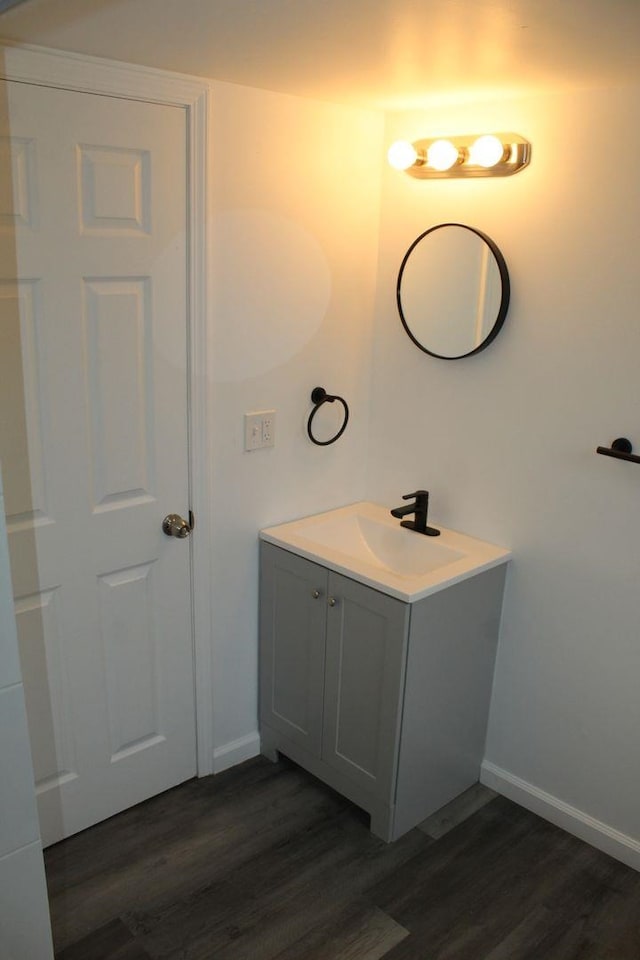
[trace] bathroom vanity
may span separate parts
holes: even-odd
[[[477,781],[484,745],[508,551],[445,529],[435,544],[432,539],[401,528],[384,507],[363,502],[260,532],[260,720],[262,752],[273,760],[282,752],[371,814],[371,830],[386,841],[393,841]]]

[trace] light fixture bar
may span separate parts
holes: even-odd
[[[406,173],[417,179],[435,179],[497,177],[510,176],[520,171],[529,164],[531,155],[531,144],[522,137],[516,134],[503,132],[486,135],[479,134],[416,140],[410,145],[415,149],[416,160],[404,168]],[[430,148],[436,143],[441,151],[443,141],[452,145],[451,153],[454,160],[446,169],[439,169],[429,162]],[[456,150],[458,159],[455,159]]]

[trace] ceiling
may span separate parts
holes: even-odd
[[[543,89],[640,82],[640,0],[29,0],[0,14],[0,37],[320,99],[387,109],[403,109],[451,100],[492,98]]]

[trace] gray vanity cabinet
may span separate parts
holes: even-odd
[[[482,759],[505,572],[505,565],[484,572],[415,603],[407,604],[272,544],[261,541],[260,614],[260,728],[262,753],[275,760],[280,752],[304,767],[370,813],[372,832],[390,842],[477,781]]]
[[[268,544],[262,544],[261,581],[260,711],[263,751],[270,731],[287,738],[287,745],[298,747],[356,785],[372,797],[387,798],[391,789],[400,715],[399,706],[407,630],[407,605],[300,557]]]

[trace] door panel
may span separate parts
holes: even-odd
[[[153,398],[153,358],[151,350],[153,327],[149,278],[133,279],[85,279],[83,292],[84,332],[87,354],[87,398],[92,466],[93,507],[95,512],[131,505],[142,498],[153,498],[155,485]]]
[[[30,721],[31,750],[36,784],[41,788],[74,778],[76,765],[73,747],[74,739],[68,707],[71,699],[68,673],[65,669],[60,633],[57,591],[52,589],[33,596],[20,598],[15,604],[16,620],[27,711]]]
[[[316,564],[266,543],[261,543],[262,560],[261,565],[260,634],[260,721],[316,755],[320,757],[323,706],[323,688],[327,571]]]
[[[409,605],[332,572],[329,576],[329,593],[336,603],[328,608],[325,677],[325,713],[323,730],[322,757],[327,764],[388,803],[395,780],[394,759],[400,731],[401,701],[409,616]]]
[[[186,246],[186,129],[183,109],[13,83],[2,83],[9,103],[10,129],[0,129],[0,159],[10,162],[14,189],[0,191],[0,365],[0,402],[3,412],[0,434],[13,579],[43,838],[49,844],[196,774],[189,542],[169,539],[160,531],[163,517],[170,512],[188,513]]]
[[[131,569],[101,576],[99,581],[102,633],[106,672],[106,685],[112,762],[126,754],[146,747],[152,741],[162,736],[159,712],[157,673],[157,651],[153,628],[153,608],[156,598],[154,564],[146,564]]]

